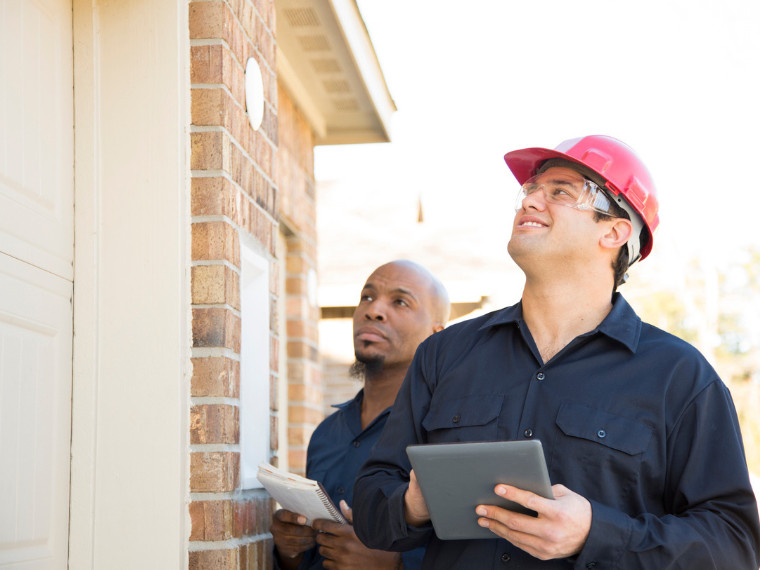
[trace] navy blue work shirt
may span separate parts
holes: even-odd
[[[735,410],[729,392],[707,361],[690,344],[642,322],[618,293],[610,313],[595,330],[578,336],[545,364],[522,317],[521,303],[453,326],[427,339],[418,349],[385,428],[368,462],[361,469],[355,487],[355,532],[367,544],[375,548],[402,550],[428,543],[423,568],[477,569],[690,569],[757,570],[760,533],[757,504],[750,482]],[[540,561],[500,538],[463,541],[442,541],[436,537],[430,524],[415,528],[405,523],[403,502],[411,468],[404,448],[411,444],[469,441],[516,440],[534,438],[542,441],[552,484],[560,483],[591,501],[593,522],[584,549],[572,559]]]
[[[352,400],[335,406],[338,410],[321,422],[312,435],[307,453],[306,477],[321,482],[333,502],[339,507],[340,500],[345,500],[349,506],[353,508],[353,485],[360,467],[368,459],[371,449],[381,434],[389,415],[391,408],[385,410],[362,431],[361,424],[361,404],[363,397],[363,388]],[[416,570],[420,568],[425,548],[418,548],[402,554],[403,569]],[[298,569],[321,569],[324,558],[319,555],[317,546],[306,553]]]

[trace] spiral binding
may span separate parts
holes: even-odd
[[[338,508],[334,504],[329,497],[321,483],[318,483],[319,487],[317,493],[320,500],[323,504],[327,510],[336,522],[343,524],[347,522]]]

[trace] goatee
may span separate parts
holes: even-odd
[[[358,359],[352,364],[349,370],[349,373],[352,378],[360,380],[364,380],[368,377],[372,377],[382,371],[384,362],[384,358],[378,358],[380,359],[367,360],[363,361]]]

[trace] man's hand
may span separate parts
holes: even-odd
[[[313,525],[316,530],[320,531],[317,535],[316,540],[319,545],[319,553],[326,559],[323,564],[325,569],[349,570],[353,569],[364,570],[388,570],[400,568],[400,554],[367,548],[357,537],[352,526],[352,511],[345,501],[340,501],[340,508],[349,523],[342,525],[333,521],[321,520],[314,521]]]
[[[404,506],[405,518],[408,523],[413,526],[420,526],[428,522],[430,519],[429,511],[422,495],[421,489],[415,475],[414,470],[410,471],[410,482],[404,497]]]
[[[302,515],[284,509],[280,509],[274,513],[272,524],[270,529],[280,562],[281,566],[286,569],[297,568],[303,553],[316,545],[314,529],[306,525],[306,518]]]
[[[475,511],[481,517],[477,522],[538,559],[545,560],[570,557],[581,551],[590,531],[592,516],[591,505],[587,499],[561,485],[552,486],[555,500],[547,499],[530,492],[506,485],[497,485],[494,490],[498,495],[539,513],[537,518],[528,515],[515,513],[496,506],[479,505]]]

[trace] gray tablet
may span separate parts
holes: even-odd
[[[551,487],[541,442],[537,440],[413,445],[407,447],[407,453],[421,488],[437,536],[443,540],[495,538],[494,533],[478,525],[475,509],[478,504],[495,505],[517,512],[535,515],[535,513],[513,502],[505,500],[494,493],[495,484],[504,483],[530,491],[546,498],[553,498]]]

